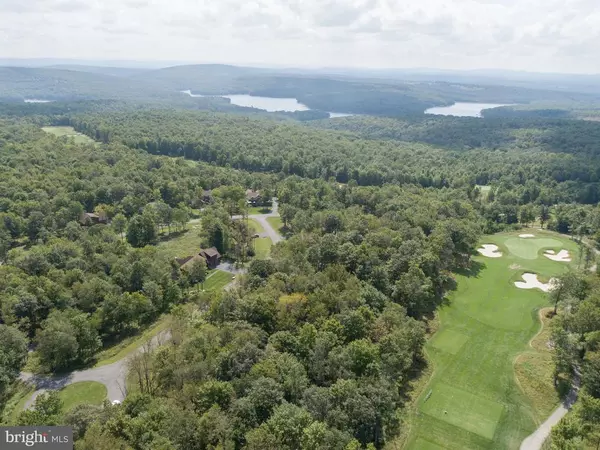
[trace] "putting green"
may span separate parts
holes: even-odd
[[[562,249],[562,244],[560,240],[549,238],[526,238],[512,237],[505,240],[504,244],[509,251],[514,255],[520,258],[533,260],[538,258],[542,249],[546,250],[549,249]]]
[[[449,304],[439,309],[440,329],[426,345],[426,351],[435,371],[418,402],[407,447],[414,450],[443,448],[448,450],[481,449],[517,449],[524,438],[536,429],[536,420],[545,420],[516,383],[513,362],[520,353],[531,351],[527,344],[539,329],[540,325],[536,310],[549,304],[548,295],[537,289],[530,290],[518,289],[514,284],[527,272],[538,274],[542,282],[562,273],[570,266],[575,268],[579,260],[579,251],[576,243],[555,233],[533,230],[497,234],[483,237],[481,243],[497,245],[503,256],[499,258],[474,257],[474,273],[456,275],[457,290],[448,295]],[[542,256],[546,249],[566,249],[571,253],[573,263],[556,262]],[[524,239],[517,236],[526,233],[535,234],[535,238]],[[431,391],[431,396],[425,401],[426,395]]]

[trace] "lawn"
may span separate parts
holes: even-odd
[[[42,130],[46,132],[54,135],[60,137],[67,136],[73,139],[75,143],[81,143],[85,144],[90,143],[94,143],[96,142],[87,136],[76,131],[73,127],[63,126],[58,126],[54,127],[42,127]]]
[[[67,412],[77,406],[83,404],[101,405],[107,396],[107,392],[106,388],[103,384],[96,382],[89,382],[78,382],[67,386],[59,391],[59,397],[63,403],[63,412]]]
[[[515,362],[520,354],[528,355],[517,368],[519,373],[547,372],[546,357],[540,345],[528,344],[541,327],[537,310],[548,305],[548,296],[538,289],[525,290],[516,288],[514,282],[520,280],[524,272],[538,273],[541,279],[547,279],[566,270],[569,263],[552,261],[542,255],[546,249],[568,249],[576,267],[578,259],[578,247],[576,243],[556,234],[538,230],[527,230],[484,237],[480,244],[496,244],[503,255],[499,258],[475,257],[474,261],[480,270],[474,275],[456,274],[457,290],[449,294],[449,304],[439,310],[440,328],[426,346],[426,351],[434,371],[429,383],[418,401],[408,448],[415,449],[506,449],[518,448],[522,440],[532,432],[558,402],[558,394],[546,392],[543,402],[536,393],[539,381],[529,376],[521,376],[518,383],[515,372]],[[522,239],[518,234],[533,233],[536,238]],[[540,364],[539,368],[532,367],[532,364]]]
[[[256,259],[265,259],[269,258],[271,250],[272,242],[270,238],[267,237],[263,238],[257,238],[253,240],[254,244],[255,254]]]
[[[162,236],[160,241],[157,246],[160,253],[171,259],[178,257],[183,257],[190,256],[199,252],[201,239],[199,235],[200,229],[200,224],[189,224],[188,229],[182,232],[175,232]]]
[[[265,231],[264,228],[260,222],[254,219],[248,219],[248,224],[250,228],[254,230],[254,233],[262,233]]]
[[[248,210],[248,214],[251,215],[270,214],[272,211],[270,207],[266,207],[262,206],[264,207],[249,207]]]
[[[206,280],[203,284],[203,289],[206,291],[215,291],[223,289],[224,287],[232,281],[233,277],[231,273],[219,270],[215,270],[209,274]]]
[[[268,217],[267,220],[272,227],[273,228],[280,234],[282,234],[282,230],[284,226],[282,220],[279,216],[275,216],[273,217]]]

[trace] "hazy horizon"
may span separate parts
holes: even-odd
[[[442,70],[484,70],[493,68],[541,73],[570,73],[593,74],[600,72],[600,61],[597,57],[597,44],[600,33],[600,12],[593,0],[533,0],[528,2],[489,0],[423,0],[418,3],[386,0],[256,0],[252,1],[226,0],[219,2],[180,0],[161,1],[111,0],[100,2],[85,0],[3,0],[0,5],[3,20],[0,37],[4,44],[2,58],[44,58],[98,60],[177,61],[224,63],[246,66],[317,68],[329,67],[346,68],[396,69],[437,67]]]
[[[444,73],[473,73],[495,75],[506,73],[540,75],[571,75],[600,76],[600,70],[596,72],[551,71],[516,69],[510,69],[499,67],[476,67],[465,69],[452,69],[437,67],[415,66],[398,66],[380,67],[358,66],[332,65],[327,66],[309,65],[305,66],[289,64],[247,63],[242,63],[231,61],[182,61],[127,59],[94,59],[45,57],[33,58],[21,58],[7,57],[0,55],[0,66],[17,67],[47,67],[61,65],[94,66],[101,67],[130,68],[148,69],[149,70],[180,66],[209,65],[218,65],[269,69],[310,70],[320,71],[329,70],[341,70],[373,72],[398,71],[433,73],[437,72]]]

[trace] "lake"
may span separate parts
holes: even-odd
[[[430,108],[425,111],[425,114],[448,115],[454,116],[477,117],[481,117],[481,110],[505,106],[510,106],[506,104],[476,103],[458,102],[450,106],[438,107]]]
[[[52,100],[48,100],[34,99],[24,99],[24,102],[27,103],[47,103],[52,102]]]
[[[229,98],[232,104],[243,107],[250,107],[260,109],[268,112],[287,111],[285,112],[306,111],[310,110],[309,107],[299,102],[294,98],[275,98],[258,96],[242,95],[237,94],[235,95],[223,95],[220,97]],[[330,112],[330,118],[351,116],[353,114]],[[185,91],[180,91],[194,97],[205,97],[204,95],[196,94],[192,94],[190,90]]]

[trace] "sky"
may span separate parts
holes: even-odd
[[[183,61],[198,63],[227,63],[243,65],[314,67],[407,68],[477,69],[494,68],[548,72],[600,73],[600,8],[595,0],[0,0],[0,58],[66,58],[94,60]]]

